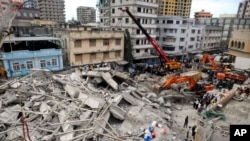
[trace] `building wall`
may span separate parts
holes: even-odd
[[[100,25],[105,28],[110,29],[110,28],[115,30],[119,29],[120,30],[128,29],[129,33],[130,31],[132,46],[133,44],[133,55],[136,60],[141,59],[145,59],[154,57],[158,57],[153,55],[151,51],[153,47],[145,37],[145,36],[140,30],[137,26],[127,14],[126,12],[122,12],[119,8],[124,7],[128,7],[130,12],[140,21],[141,25],[145,28],[152,38],[156,38],[156,24],[157,12],[158,4],[156,0],[144,1],[132,0],[126,1],[122,1],[122,5],[121,6],[120,0],[116,0],[114,1],[110,1],[110,3],[108,3],[100,5]]]
[[[239,3],[239,5],[237,15],[238,18],[250,18],[250,1],[248,0],[243,0],[243,1]]]
[[[157,14],[162,15],[169,15],[174,16],[189,17],[190,15],[191,6],[192,0],[184,0],[186,1],[182,0],[159,0],[159,10],[158,8],[159,13]]]
[[[234,66],[235,64],[235,68],[240,69],[246,69],[250,68],[250,34],[250,30],[235,30],[232,35],[232,39],[231,37],[229,43],[228,49],[229,47],[229,54],[234,58],[233,60],[235,61]]]
[[[91,7],[87,7],[81,6],[77,8],[77,20],[84,24],[94,22],[96,22],[96,12],[95,8]]]
[[[82,27],[70,27],[67,29],[63,31],[57,31],[56,35],[59,35],[66,40],[67,52],[67,56],[70,63],[69,65],[74,67],[75,66],[80,66],[88,64],[97,64],[102,62],[106,62],[121,61],[124,59],[124,33],[121,31],[95,31],[90,27],[86,27],[80,26]],[[61,34],[64,33],[63,35]]]
[[[2,57],[1,60],[5,69],[7,72],[7,76],[9,77],[13,77],[22,76],[27,74],[31,72],[31,71],[32,70],[28,69],[27,62],[32,62],[33,70],[34,68],[39,69],[47,69],[53,71],[58,71],[63,69],[62,54],[62,50],[60,49],[42,49],[44,50],[34,51],[29,51],[25,50],[21,51],[13,51],[9,53],[7,53],[1,52]],[[40,62],[41,60],[45,60],[45,66],[43,67],[41,67],[41,63]],[[52,60],[53,59],[57,60],[56,61],[56,64],[53,65]]]
[[[218,26],[211,26],[208,25],[204,26],[202,34],[203,34],[202,37],[202,49],[204,52],[209,51],[218,50],[222,50],[221,46],[220,45],[222,31],[222,27]]]
[[[40,17],[41,19],[55,21],[60,23],[64,23],[65,21],[65,4],[64,0],[37,0],[36,2],[36,6],[34,6],[40,10]]]
[[[232,34],[232,31],[239,29],[250,29],[250,19],[245,18],[206,18],[204,19],[199,19],[199,24],[202,25],[213,25],[220,26],[222,27],[221,42],[228,42]],[[226,50],[227,46],[220,45]]]
[[[157,39],[160,45],[166,54],[175,56],[179,56],[196,51],[200,50],[201,52],[201,45],[200,47],[202,32],[202,26],[197,26],[193,23],[195,23],[194,19],[189,19],[173,16],[159,16],[157,22],[158,27],[157,32],[158,30],[158,37]]]
[[[205,12],[203,8],[200,12],[195,12],[194,17],[195,19],[204,18],[212,18],[213,14],[212,14],[209,12]]]

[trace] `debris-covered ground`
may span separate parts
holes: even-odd
[[[187,115],[189,116],[189,126],[197,125],[197,136],[196,140],[205,136],[213,135],[218,135],[222,140],[228,139],[229,125],[233,123],[247,123],[247,117],[249,122],[250,118],[249,114],[250,110],[249,100],[245,97],[243,101],[237,101],[233,100],[228,104],[217,110],[225,114],[226,120],[222,121],[217,118],[203,119],[202,114],[192,107],[195,99],[193,93],[185,93],[170,89],[155,93],[152,86],[160,81],[161,77],[148,74],[137,75],[134,79],[129,78],[129,74],[112,70],[109,68],[100,68],[93,71],[81,71],[77,69],[73,72],[53,74],[48,71],[36,71],[26,76],[7,81],[0,86],[1,91],[0,98],[0,140],[7,141],[19,141],[23,139],[35,141],[99,141],[139,141],[153,138],[154,141],[183,141],[186,137],[186,128],[183,128],[184,120]],[[189,138],[192,139],[191,132]],[[220,134],[222,131],[225,135]],[[217,95],[220,92],[216,91]]]

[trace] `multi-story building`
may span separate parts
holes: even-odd
[[[192,0],[159,0],[158,3],[159,3],[158,14],[159,15],[169,15],[174,16],[189,17],[190,15],[191,6]]]
[[[240,70],[249,69],[250,67],[250,32],[249,28],[248,30],[244,29],[246,30],[237,30],[233,31],[232,36],[230,39],[228,49],[229,47],[229,52],[227,53],[231,56],[234,63],[234,67],[237,69],[242,69]]]
[[[0,66],[1,66],[6,70],[8,78],[9,77],[13,77],[22,76],[27,74],[31,72],[32,69],[47,69],[53,71],[58,71],[63,69],[62,54],[62,40],[58,38],[48,37],[14,37],[12,38],[7,38],[4,43],[1,49],[0,54]]]
[[[204,52],[211,52],[220,51],[222,50],[220,46],[221,37],[222,31],[222,27],[220,26],[213,26],[207,25],[203,27],[201,43],[203,53]]]
[[[65,4],[64,0],[38,0],[35,2],[36,6],[34,6],[40,10],[40,18],[44,20],[48,20],[55,21],[59,23],[64,23],[65,21]]]
[[[204,19],[199,19],[199,24],[204,25],[212,25],[221,26],[223,31],[222,30],[221,39],[221,47],[224,49],[222,50],[226,50],[228,45],[228,42],[231,36],[231,32],[234,30],[241,29],[250,29],[250,19],[242,18],[208,18]]]
[[[203,8],[201,11],[197,12],[195,12],[194,17],[195,19],[204,18],[212,18],[212,16],[214,15],[209,12],[205,12],[205,11]]]
[[[239,3],[239,5],[237,15],[238,18],[250,18],[250,0],[243,0],[243,1]]]
[[[7,7],[9,3],[9,0],[0,0],[0,22],[2,20],[3,14],[5,11],[5,10]]]
[[[79,6],[77,9],[77,20],[81,23],[85,24],[88,23],[92,23],[96,22],[96,12],[95,8],[91,7]]]
[[[169,56],[174,56],[178,59],[182,58],[183,60],[183,56],[191,55],[192,54],[201,52],[201,42],[202,30],[202,26],[199,26],[195,25],[195,21],[194,19],[190,19],[174,16],[159,16],[157,20],[158,29],[157,27],[158,35],[157,40],[165,53]]]
[[[80,66],[88,64],[98,64],[104,62],[106,62],[123,61],[124,57],[124,32],[120,31],[111,31],[105,30],[107,31],[102,31],[96,30],[89,26],[75,26],[73,25],[65,29],[60,29],[55,32],[56,35],[59,36],[65,40],[66,44],[65,57],[70,66],[73,67]]]
[[[156,38],[156,29],[157,25],[156,24],[157,12],[158,4],[156,0],[145,1],[141,0],[135,0],[123,1],[120,4],[120,0],[112,0],[108,1],[104,1],[104,2],[99,4],[100,12],[100,25],[104,27],[106,26],[107,27],[115,30],[116,29],[126,29],[130,32],[133,49],[132,53],[135,60],[133,61],[138,62],[147,60],[151,58],[157,58],[157,56],[153,55],[152,54],[151,50],[154,50],[153,47],[142,32],[127,14],[126,12],[122,12],[122,11],[118,9],[122,7],[128,7],[132,14],[137,18],[141,25],[145,28],[152,38]]]

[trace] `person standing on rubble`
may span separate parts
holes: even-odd
[[[186,116],[184,124],[184,128],[187,128],[188,126],[188,116]]]
[[[195,124],[192,128],[192,134],[194,140],[195,138],[196,130],[196,126]]]

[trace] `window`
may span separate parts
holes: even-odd
[[[120,55],[121,53],[121,51],[115,51],[115,57],[118,58],[122,55]]]
[[[103,45],[105,46],[109,46],[109,39],[103,39]]]
[[[195,30],[190,31],[193,33],[195,33]]]
[[[89,42],[89,46],[91,47],[95,47],[96,45],[96,39],[90,39]]]
[[[191,45],[187,47],[190,49],[192,49],[194,47]]]
[[[190,40],[191,41],[195,41],[195,38],[191,37]]]
[[[183,46],[179,46],[179,50],[182,50],[184,47]]]
[[[81,47],[81,40],[75,40],[74,43],[74,47]]]
[[[52,66],[57,66],[57,59],[52,59]]]
[[[115,44],[117,45],[121,45],[121,39],[115,39]]]
[[[46,61],[44,60],[40,60],[40,67],[42,68],[46,68]]]
[[[13,63],[13,70],[16,71],[20,71],[20,64],[16,62],[17,63]]]
[[[113,13],[115,13],[115,9],[113,7],[112,12]]]
[[[139,6],[137,9],[137,12],[141,12],[141,8]]]
[[[129,23],[129,18],[125,18],[125,23]]]
[[[146,49],[143,51],[147,53],[148,51],[148,49]]]
[[[115,3],[115,0],[112,0],[112,3]]]
[[[104,59],[109,59],[109,52],[104,52]]]
[[[156,20],[157,25],[159,22],[159,20]]]
[[[33,62],[32,61],[28,61],[26,62],[27,68],[28,69],[32,69],[33,67]]]
[[[167,24],[173,24],[173,20],[167,20]]]
[[[165,24],[165,20],[163,20],[163,24]]]
[[[181,29],[181,33],[185,33],[187,31],[185,29]]]
[[[140,53],[140,50],[138,49],[136,49],[136,53]]]
[[[180,41],[183,42],[184,40],[184,38],[180,38]]]
[[[75,62],[82,62],[82,54],[75,54]]]
[[[180,24],[180,21],[176,21],[176,24]]]
[[[113,23],[115,23],[115,19],[113,17],[112,22]]]

